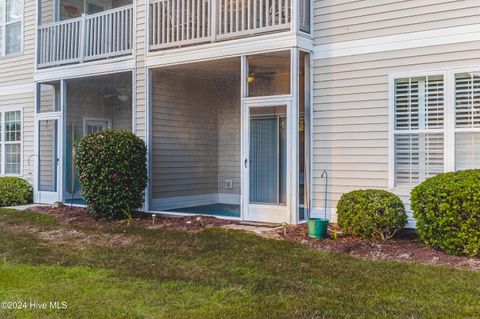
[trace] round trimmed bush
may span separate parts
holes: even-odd
[[[394,194],[381,190],[356,190],[343,195],[337,205],[338,225],[348,234],[365,238],[381,239],[385,240],[393,237],[395,233],[406,225],[407,217],[404,206],[400,198]]]
[[[98,219],[109,220],[130,217],[132,212],[142,207],[144,200],[144,193],[147,183],[147,150],[144,141],[131,132],[109,129],[102,132],[85,136],[79,143],[75,156],[75,160],[83,196],[88,205],[88,211]]]
[[[21,178],[17,177],[0,177],[0,207],[19,205],[24,205],[33,202],[33,190],[31,185],[25,180]]]
[[[417,224],[416,224],[420,237],[425,243],[450,253],[480,256],[480,170],[467,170],[455,172],[439,174],[425,181],[413,189],[411,195],[411,204]]]

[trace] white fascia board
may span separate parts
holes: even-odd
[[[0,86],[0,96],[14,95],[19,94],[34,93],[35,87],[36,86],[32,83],[28,83],[30,84],[22,84],[14,85]]]
[[[314,59],[323,59],[365,54],[392,51],[416,48],[469,42],[480,41],[480,24],[469,25],[447,28],[416,32],[406,33],[395,35],[378,37],[319,45],[314,46]]]
[[[283,50],[298,46],[305,47],[305,49],[314,49],[310,39],[304,39],[295,33],[289,32],[278,33],[226,41],[206,44],[174,49],[167,49],[159,51],[149,52],[146,58],[146,65],[150,68],[191,62],[195,62],[246,55],[248,54]]]
[[[36,70],[34,76],[34,81],[37,82],[65,79],[78,78],[92,76],[130,71],[135,68],[135,59],[130,56],[128,57],[110,59],[71,65]]]

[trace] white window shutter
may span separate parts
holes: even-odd
[[[428,77],[422,77],[399,79],[395,81],[395,131],[394,135],[395,159],[395,186],[414,186],[428,178],[444,171],[444,138],[443,134],[444,122],[444,83],[443,76],[432,76]]]

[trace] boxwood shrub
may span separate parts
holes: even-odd
[[[337,205],[338,224],[345,233],[364,238],[382,239],[384,240],[392,238],[396,232],[405,226],[407,221],[407,217],[403,203],[399,197],[387,191],[369,189],[371,190],[358,190],[347,193],[343,195]]]
[[[19,205],[24,205],[32,202],[33,198],[33,190],[31,185],[25,180],[18,177],[0,177],[0,207]]]
[[[144,193],[147,183],[147,173],[146,158],[147,150],[144,141],[131,132],[109,129],[102,132],[85,136],[79,142],[75,157],[75,161],[84,199],[88,205],[88,212],[100,219],[107,220],[124,218],[130,216],[132,212],[142,207],[144,199]]]
[[[428,179],[413,189],[411,193],[411,204],[417,224],[417,229],[421,238],[425,243],[436,247],[449,253],[476,256],[480,256],[480,170],[467,170],[455,172],[440,174]]]

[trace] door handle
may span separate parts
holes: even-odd
[[[248,159],[246,157],[244,163],[245,168],[247,168]]]

